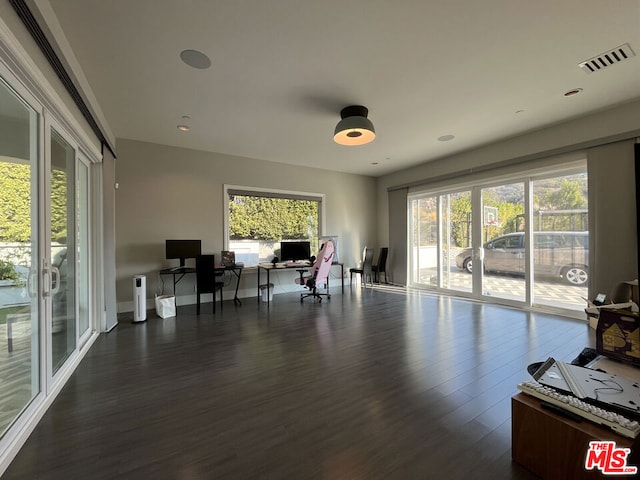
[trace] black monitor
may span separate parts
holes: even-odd
[[[180,266],[185,267],[185,259],[190,258],[195,258],[201,254],[201,240],[166,240],[166,259],[180,259]]]
[[[310,250],[310,241],[282,241],[280,245],[281,247],[281,261],[285,262],[288,261],[292,261],[309,260],[311,255]]]

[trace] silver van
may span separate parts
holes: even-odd
[[[588,232],[553,232],[534,232],[534,243],[533,256],[535,274],[561,278],[573,285],[584,286],[588,281]],[[525,262],[524,233],[520,232],[498,237],[484,244],[484,267],[486,272],[500,272],[514,274],[524,274],[525,268]],[[457,267],[471,273],[473,268],[472,259],[472,248],[466,248],[456,256],[456,263]]]

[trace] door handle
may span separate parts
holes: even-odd
[[[43,283],[42,294],[43,298],[45,299],[50,296],[51,292],[51,276],[48,268],[44,268],[42,274]]]
[[[58,267],[52,266],[51,269],[51,294],[54,295],[58,293],[60,289],[60,271]]]
[[[37,294],[37,271],[32,268],[30,268],[27,278],[26,291],[29,298],[34,298]]]

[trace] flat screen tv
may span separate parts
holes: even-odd
[[[181,268],[185,266],[185,259],[190,258],[195,258],[201,254],[201,240],[166,240],[166,259],[179,259]]]
[[[281,249],[281,256],[280,260],[284,262],[289,261],[298,261],[309,260],[311,255],[310,250],[310,241],[284,241],[280,243]]]

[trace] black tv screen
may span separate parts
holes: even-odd
[[[180,266],[185,266],[185,259],[190,258],[194,258],[201,254],[201,240],[166,240],[166,259],[180,259]]]
[[[284,241],[280,243],[281,249],[281,261],[285,262],[288,261],[292,261],[309,260],[311,255],[310,250],[310,241]]]

